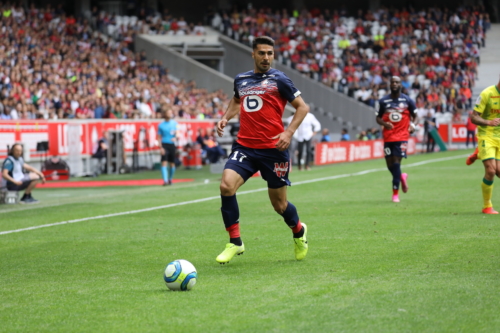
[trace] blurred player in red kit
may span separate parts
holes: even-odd
[[[390,82],[390,93],[379,100],[377,105],[378,111],[376,119],[377,123],[383,127],[384,150],[387,167],[393,176],[392,184],[393,188],[392,202],[400,202],[399,195],[399,188],[401,182],[403,193],[408,192],[408,174],[401,172],[401,162],[403,157],[407,158],[407,148],[409,136],[415,129],[414,121],[416,117],[416,107],[414,101],[409,97],[401,92],[401,79],[397,76],[392,76]]]

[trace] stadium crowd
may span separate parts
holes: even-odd
[[[154,118],[159,117],[160,111],[166,108],[172,108],[178,118],[195,118],[199,119],[219,117],[225,109],[228,99],[222,91],[209,92],[204,89],[197,88],[195,83],[176,80],[168,76],[168,69],[162,67],[158,61],[147,62],[144,53],[133,53],[132,38],[113,39],[98,32],[87,19],[67,16],[61,6],[40,8],[33,6],[27,8],[2,5],[0,9],[2,13],[0,20],[0,59],[2,66],[0,70],[0,119],[33,119],[40,118],[49,119],[72,118]]]
[[[48,7],[39,9],[32,6],[26,10],[20,7],[11,8],[11,15],[3,15],[1,21],[3,36],[9,36],[0,43],[0,53],[6,66],[1,74],[0,118],[154,118],[163,107],[172,107],[177,116],[183,118],[215,118],[222,114],[229,99],[221,91],[211,92],[197,88],[194,82],[174,81],[158,62],[147,63],[143,53],[134,54],[132,42],[135,34],[205,34],[205,29],[202,24],[187,23],[183,17],[175,18],[166,10],[161,14],[142,7],[131,12],[132,16],[119,16],[101,11],[94,7],[88,20],[65,15],[61,8]],[[451,113],[456,122],[472,104],[472,88],[477,78],[477,66],[480,60],[480,48],[485,46],[485,35],[490,25],[488,15],[479,7],[461,7],[454,11],[436,8],[419,11],[404,8],[397,10],[359,11],[355,17],[348,17],[343,11],[294,11],[290,15],[285,9],[274,12],[267,8],[218,13],[212,10],[206,17],[213,27],[243,43],[250,44],[254,36],[268,35],[276,39],[276,59],[304,74],[371,106],[388,91],[387,81],[391,75],[402,76],[403,91],[415,100],[418,108]]]
[[[371,106],[375,106],[377,100],[388,92],[388,80],[393,74],[402,77],[403,91],[415,100],[418,108],[434,110],[438,112],[449,112],[453,121],[460,122],[461,118],[472,105],[472,89],[477,78],[477,66],[480,61],[480,48],[485,46],[486,32],[490,26],[489,14],[480,6],[460,7],[455,10],[432,8],[419,11],[405,8],[389,10],[384,8],[373,12],[359,10],[355,16],[349,17],[344,11],[314,10],[294,11],[290,14],[287,10],[272,11],[268,8],[255,9],[250,6],[246,9],[229,12],[208,11],[206,20],[209,25],[244,44],[250,45],[255,36],[269,35],[277,41],[276,57],[281,63],[286,64],[306,75]],[[188,24],[182,17],[177,19],[166,11],[162,14],[148,11],[143,8],[135,12],[137,16],[119,17],[94,10],[94,22],[102,30],[106,30],[120,40],[128,40],[136,33],[185,35],[190,34],[205,34],[202,24]]]
[[[383,9],[372,12],[359,10],[355,17],[347,17],[345,12],[312,10],[294,11],[291,15],[285,10],[273,12],[269,9],[249,9],[213,15],[211,19],[212,26],[242,43],[250,45],[254,36],[269,35],[277,41],[277,58],[281,62],[288,65],[306,75],[371,106],[388,91],[387,81],[393,74],[402,77],[403,91],[415,100],[419,108],[432,108],[439,112],[448,112],[459,114],[471,107],[472,89],[477,78],[477,66],[480,60],[480,48],[485,46],[485,35],[490,26],[489,16],[483,8],[477,7],[461,7],[454,11],[436,8],[418,11],[404,8],[391,10]]]

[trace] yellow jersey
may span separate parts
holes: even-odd
[[[477,99],[475,104],[474,111],[478,112],[483,119],[490,120],[500,117],[500,91],[496,85],[493,85],[483,90]],[[494,126],[478,126],[478,137],[500,138],[500,126],[492,127]]]

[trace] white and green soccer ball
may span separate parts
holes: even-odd
[[[182,291],[191,290],[196,283],[197,279],[197,272],[195,267],[187,260],[180,259],[170,262],[166,267],[164,273],[164,280],[168,288],[175,291],[180,290]]]

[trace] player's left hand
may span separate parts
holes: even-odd
[[[287,150],[290,144],[292,135],[285,131],[279,134],[272,138],[273,139],[278,139],[278,140],[275,145],[278,150],[281,151]]]
[[[409,133],[411,134],[415,132],[416,128],[414,124],[412,123],[410,123],[410,125],[408,129]]]

